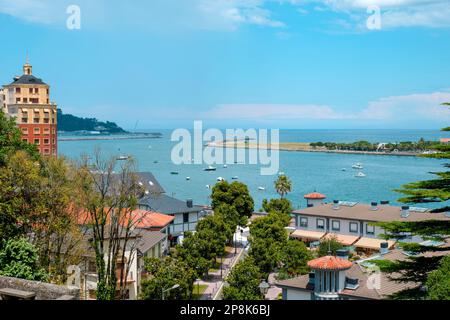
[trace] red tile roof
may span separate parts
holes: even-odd
[[[163,228],[170,224],[176,217],[155,212],[137,209],[133,211],[133,219],[136,228]]]
[[[308,262],[308,266],[312,269],[331,270],[344,270],[348,269],[352,267],[352,262],[349,261],[344,259],[332,256],[326,256],[316,259],[312,260]]]
[[[321,200],[326,199],[326,196],[320,193],[316,192],[312,193],[311,193],[304,196],[305,199],[309,199],[313,200],[314,199]]]

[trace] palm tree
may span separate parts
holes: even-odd
[[[275,182],[275,188],[277,192],[281,197],[282,199],[287,193],[291,192],[292,188],[292,183],[288,177],[284,175],[281,175]]]

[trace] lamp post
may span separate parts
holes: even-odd
[[[170,288],[165,290],[163,288],[162,291],[162,300],[165,300],[165,298],[164,294],[171,291],[176,289],[180,287],[180,285],[178,284],[176,284]]]
[[[260,291],[264,298],[265,300],[265,297],[267,294],[270,287],[270,285],[265,281],[267,280],[263,280],[259,286]]]

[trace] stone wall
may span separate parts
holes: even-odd
[[[7,288],[25,291],[32,292],[36,293],[36,300],[80,300],[80,289],[76,287],[72,287],[62,286],[39,282],[7,277],[0,276],[0,289]]]

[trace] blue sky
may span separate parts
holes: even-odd
[[[450,3],[446,0],[152,0],[119,1],[112,0],[0,0],[0,32],[2,39],[0,54],[0,80],[4,85],[20,72],[28,50],[34,73],[52,86],[52,98],[67,113],[113,121],[132,130],[138,120],[138,129],[192,127],[194,120],[203,120],[206,126],[220,127],[319,128],[402,128],[433,129],[448,125],[450,111],[438,105],[450,99]],[[67,6],[77,4],[81,10],[81,30],[70,30],[66,28]],[[366,11],[375,2],[381,10],[381,30],[369,30],[365,23],[372,13]]]

